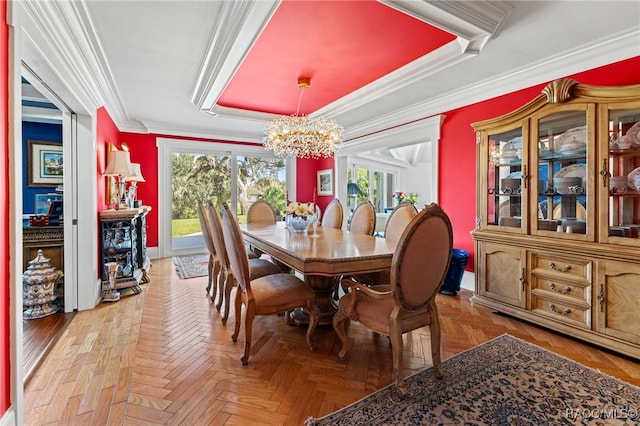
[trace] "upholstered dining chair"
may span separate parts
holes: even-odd
[[[393,367],[392,377],[401,396],[406,396],[408,390],[404,381],[403,368],[403,334],[429,325],[432,361],[438,379],[445,375],[441,363],[441,336],[436,297],[439,288],[445,277],[450,261],[453,242],[452,228],[448,216],[437,204],[433,203],[420,212],[404,230],[398,241],[392,260],[390,285],[375,286],[371,287],[345,279],[345,283],[349,289],[348,293],[340,298],[338,310],[333,318],[333,325],[343,345],[338,357],[345,361],[350,349],[345,325],[349,320],[356,321],[378,333],[386,335],[390,338],[392,351]]]
[[[217,290],[218,277],[220,270],[220,262],[213,241],[211,225],[206,208],[203,202],[199,199],[197,212],[205,244],[209,253],[208,272],[208,279],[206,289],[208,295],[213,286],[212,296],[215,297]]]
[[[228,205],[224,202],[222,211],[223,233],[230,265],[237,283],[237,289],[234,302],[235,318],[235,327],[232,340],[237,341],[240,329],[242,306],[245,306],[245,317],[244,321],[245,343],[241,361],[243,365],[247,365],[251,350],[252,326],[253,320],[256,315],[267,315],[290,311],[296,308],[305,307],[309,315],[309,322],[306,336],[307,344],[312,351],[316,349],[312,336],[319,319],[320,312],[315,300],[315,293],[304,281],[292,274],[283,273],[268,275],[251,280],[248,260],[244,248],[243,239],[239,225]],[[290,315],[285,315],[287,322],[291,322]]]
[[[416,206],[406,201],[399,204],[393,209],[388,218],[385,227],[384,238],[391,241],[397,241],[400,237],[407,226],[418,213]],[[368,285],[383,284],[389,284],[390,280],[390,271],[381,271],[366,274],[362,274],[351,277],[352,280],[358,281],[362,284]],[[337,300],[339,296],[337,289],[334,293],[334,299]],[[343,291],[346,292],[346,286],[341,284]]]
[[[272,205],[263,199],[258,199],[251,204],[247,212],[247,223],[253,223],[276,224],[277,216],[275,210]],[[258,257],[264,254],[262,251],[250,246],[250,250]]]
[[[247,212],[247,223],[266,223],[271,224],[276,223],[277,218],[275,210],[272,205],[267,202],[268,201],[262,199],[258,199],[252,203]]]
[[[349,225],[349,231],[369,235],[373,235],[376,224],[376,214],[374,206],[370,200],[364,200],[354,209]]]
[[[384,238],[388,240],[397,241],[410,221],[418,214],[417,210],[415,206],[407,201],[405,201],[398,204],[390,213],[385,226],[384,234]]]
[[[334,228],[338,229],[342,228],[343,218],[343,208],[341,203],[339,199],[334,198],[327,206],[321,220],[321,226],[327,228]]]
[[[229,314],[231,292],[235,285],[234,275],[230,265],[227,250],[224,239],[222,227],[222,220],[220,214],[213,203],[209,202],[207,212],[210,220],[212,231],[213,241],[220,263],[220,269],[218,287],[218,300],[215,306],[219,313],[224,302],[224,310],[222,318],[222,323],[226,325]],[[250,279],[255,279],[266,275],[282,273],[281,269],[275,264],[264,259],[256,258],[251,258],[247,256],[250,273]],[[215,293],[211,297],[212,302],[215,301]]]

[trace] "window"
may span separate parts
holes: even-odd
[[[237,215],[239,221],[243,222],[248,208],[252,202],[259,198],[263,198],[273,205],[278,213],[284,210],[287,178],[286,161],[272,155],[261,147],[158,138],[159,172],[159,188],[171,188],[167,191],[159,191],[158,197],[159,207],[159,253],[161,257],[172,256],[177,254],[201,251],[205,247],[197,214],[197,200],[211,200],[217,208],[221,208],[223,202],[227,202]]]

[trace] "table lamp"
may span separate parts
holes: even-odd
[[[141,167],[139,163],[132,163],[134,174],[130,176],[125,177],[125,182],[132,182],[128,191],[128,197],[131,201],[132,205],[137,201],[137,182],[146,182],[141,172]]]
[[[130,152],[121,150],[120,150],[110,152],[109,160],[104,173],[105,176],[113,176],[117,179],[118,195],[118,199],[117,208],[127,208],[126,197],[126,183],[125,178],[132,176],[134,176],[134,169],[130,160]]]
[[[356,202],[357,196],[362,194],[357,184],[355,183],[348,183],[347,188],[347,193],[349,197],[349,207],[352,214],[356,206]]]

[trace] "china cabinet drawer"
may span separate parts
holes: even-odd
[[[569,278],[570,279],[580,279],[590,283],[592,280],[592,262],[587,260],[582,260],[553,255],[537,253],[532,253],[530,260],[531,262],[531,269],[534,274],[549,276],[561,276],[561,279]]]
[[[532,307],[532,311],[538,314],[543,315],[552,319],[583,328],[589,329],[591,326],[591,305],[583,301],[577,301],[561,297],[550,297],[550,295],[539,293],[532,293],[531,297]]]
[[[590,304],[591,300],[591,286],[574,283],[555,280],[540,279],[534,278],[532,285],[532,293],[536,294],[548,294],[566,298],[574,301],[578,303],[583,302]]]

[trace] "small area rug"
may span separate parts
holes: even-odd
[[[640,423],[640,388],[611,377],[506,334],[459,354],[443,362],[446,373],[443,380],[437,380],[432,367],[405,379],[410,393],[404,400],[399,398],[394,385],[388,386],[340,410],[318,419],[308,418],[305,425],[422,425],[426,424],[449,425],[517,425],[604,424],[628,425]]]
[[[204,253],[198,254],[176,256],[172,258],[173,263],[177,274],[181,279],[186,279],[200,277],[208,275],[208,269],[209,253]]]

